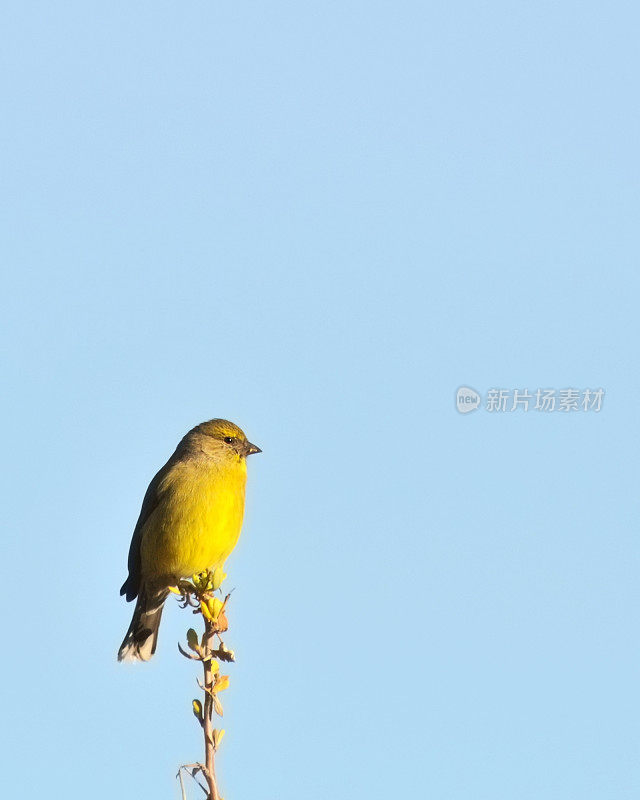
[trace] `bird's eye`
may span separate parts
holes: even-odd
[[[232,444],[236,441],[235,438],[236,437],[225,437],[224,440],[227,444]]]

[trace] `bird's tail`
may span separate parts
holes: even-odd
[[[168,590],[164,589],[156,592],[147,593],[146,588],[143,584],[140,589],[130,625],[118,652],[118,661],[148,661],[155,652],[157,643],[158,631],[165,599],[168,595]]]

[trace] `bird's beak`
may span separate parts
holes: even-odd
[[[260,448],[253,444],[249,442],[247,442],[245,450],[245,455],[247,456],[253,454],[261,453],[262,451]]]

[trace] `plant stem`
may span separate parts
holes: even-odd
[[[205,635],[203,641],[205,658],[203,662],[205,693],[203,711],[203,728],[205,744],[205,765],[206,769],[205,776],[209,789],[210,796],[208,800],[219,800],[219,795],[216,783],[215,769],[213,731],[212,719],[213,711],[213,699],[210,693],[213,686],[212,654],[212,642],[215,632],[213,624],[203,615],[205,626]]]

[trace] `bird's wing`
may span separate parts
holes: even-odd
[[[144,497],[139,517],[133,533],[128,556],[128,565],[129,575],[120,590],[121,595],[126,595],[126,600],[131,601],[137,596],[140,588],[141,572],[141,557],[140,548],[143,531],[145,524],[160,502],[165,490],[162,486],[163,479],[173,464],[173,458],[159,470],[150,483]]]

